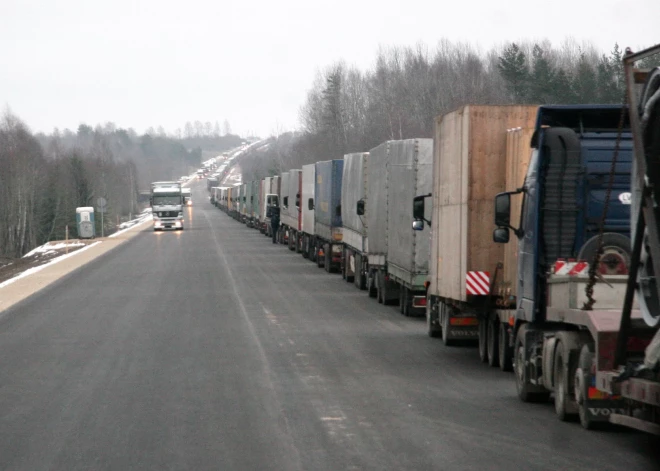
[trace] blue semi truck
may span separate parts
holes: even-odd
[[[553,395],[557,416],[562,420],[578,419],[588,429],[623,415],[627,401],[612,388],[598,387],[598,370],[613,370],[614,352],[633,258],[630,234],[632,135],[624,107],[608,105],[536,106],[533,122],[528,108],[467,107],[438,120],[436,126],[433,194],[414,198],[415,230],[424,229],[424,222],[432,224],[432,262],[427,299],[427,320],[429,336],[442,336],[447,345],[458,339],[478,338],[480,359],[504,370],[513,369],[518,396],[525,402],[548,402]],[[636,330],[627,347],[629,357],[642,356],[644,349],[650,342],[655,331],[641,328],[641,314],[633,309],[631,322]],[[489,245],[484,241],[483,220],[495,221],[496,227]],[[432,220],[423,218],[425,200],[433,197]],[[472,152],[465,154],[463,142],[470,144]]]
[[[327,272],[340,272],[342,248],[342,232],[341,199],[343,168],[344,162],[341,158],[334,160],[323,161],[315,163],[315,185],[314,202],[309,209],[314,209],[314,227],[313,246],[314,258],[318,267],[324,267]]]

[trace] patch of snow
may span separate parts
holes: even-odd
[[[59,249],[62,249],[67,247],[73,247],[85,245],[84,243],[78,242],[71,242],[67,243],[61,243],[53,244],[47,243],[41,246],[34,249],[23,256],[25,258],[34,255],[38,253],[51,253]]]
[[[20,279],[40,271],[47,267],[84,251],[102,242],[98,241],[94,243],[73,252],[59,256],[42,265],[35,267],[29,269],[21,273],[16,276],[5,281],[0,284],[0,288],[3,288],[8,285]],[[63,244],[55,244],[58,245],[65,245]],[[85,245],[83,244],[76,244],[79,245]]]
[[[146,212],[146,214],[137,219],[123,223],[120,227],[120,230],[108,236],[110,239],[126,232],[136,225],[153,219],[152,214]],[[125,225],[130,223],[130,226],[124,227],[126,228],[121,228],[121,226]]]

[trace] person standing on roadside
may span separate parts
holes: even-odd
[[[271,226],[272,240],[274,244],[277,243],[277,234],[279,229],[280,221],[280,208],[273,205],[270,209],[271,215]]]

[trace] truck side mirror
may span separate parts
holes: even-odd
[[[510,193],[501,193],[495,196],[495,225],[499,227],[510,227]]]
[[[413,218],[416,220],[423,220],[425,212],[425,196],[416,196],[413,200]]]
[[[493,241],[496,243],[501,243],[505,244],[509,242],[510,235],[509,230],[508,228],[504,227],[499,227],[493,231]]]
[[[283,208],[285,208],[285,210],[288,206],[288,196],[285,196],[283,199]]]
[[[363,199],[359,199],[361,200],[357,201],[356,208],[356,212],[358,216],[363,216],[365,213],[365,203]]]
[[[414,231],[422,231],[424,228],[424,221],[422,220],[414,220],[413,223],[412,227]]]
[[[336,211],[336,216],[340,217],[341,215],[341,204],[339,204],[338,206],[337,204]]]
[[[300,193],[297,193],[296,196],[295,203],[295,207],[298,208],[300,207]]]
[[[311,210],[309,211],[314,210],[314,202],[313,198],[309,198],[308,201],[308,209]]]

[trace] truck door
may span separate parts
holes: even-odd
[[[519,249],[517,290],[518,296],[517,318],[529,322],[535,320],[534,312],[537,289],[538,265],[538,253],[539,239],[538,234],[540,207],[539,168],[539,152],[536,148],[532,153],[527,175],[525,179],[520,227],[524,231],[519,243]]]

